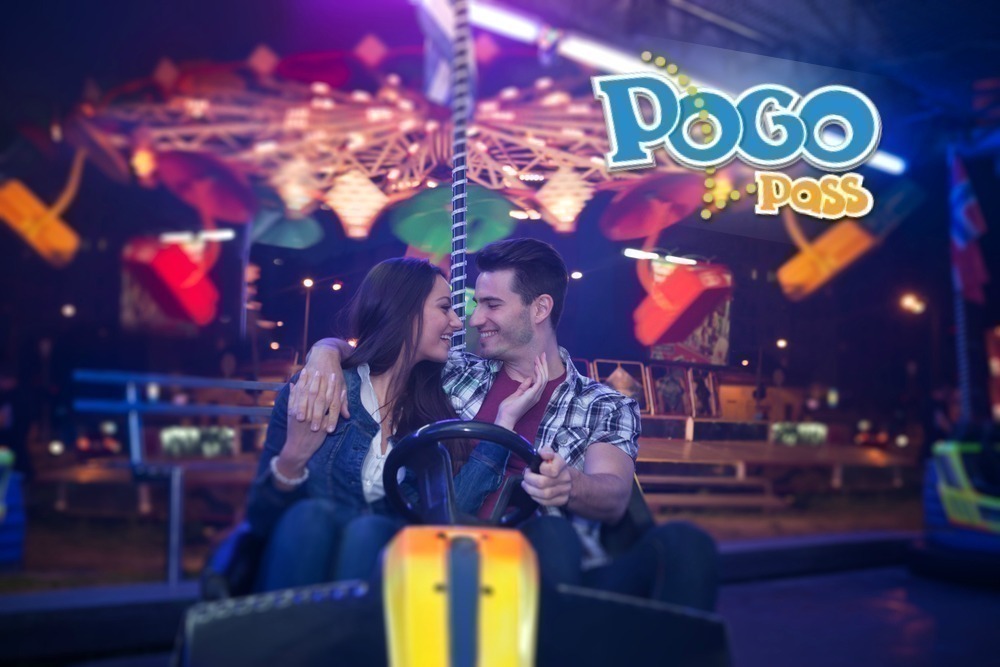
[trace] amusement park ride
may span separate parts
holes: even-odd
[[[530,87],[509,87],[478,103],[472,99],[471,41],[466,0],[456,0],[452,112],[411,88],[393,69],[413,53],[364,40],[353,53],[281,57],[261,46],[243,63],[206,66],[161,62],[152,76],[86,101],[53,132],[76,150],[66,188],[51,207],[14,179],[0,188],[0,217],[52,265],[71,263],[81,240],[64,219],[87,161],[114,181],[164,188],[191,208],[207,232],[225,225],[249,225],[251,237],[303,225],[321,210],[332,212],[349,240],[367,239],[377,221],[385,220],[411,253],[442,263],[450,255],[453,306],[464,315],[466,253],[512,233],[516,225],[541,221],[560,233],[573,233],[580,213],[600,192],[610,192],[610,204],[598,223],[605,238],[642,245],[636,276],[647,295],[634,313],[635,337],[645,345],[681,340],[732,293],[732,274],[725,266],[659,258],[662,232],[718,197],[729,198],[733,182],[748,178],[738,165],[715,179],[724,192],[706,192],[702,176],[672,164],[643,172],[610,172],[603,158],[609,143],[599,104],[576,85],[541,76]],[[202,579],[203,601],[189,609],[176,656],[186,665],[356,664],[429,665],[594,665],[627,664],[729,665],[730,659],[726,624],[715,615],[641,599],[580,588],[542,586],[535,553],[513,526],[535,508],[522,505],[499,526],[466,525],[454,508],[450,458],[439,442],[453,437],[492,441],[538,463],[531,444],[506,430],[482,424],[441,422],[422,428],[395,446],[384,470],[387,498],[413,522],[388,546],[377,582],[349,581],[261,594],[251,593],[256,543],[246,530],[237,529],[213,557]],[[991,433],[979,439],[938,444],[926,482],[928,546],[915,557],[915,567],[938,574],[957,573],[973,562],[985,564],[979,579],[997,574],[987,564],[1000,554],[1000,465]],[[215,319],[218,294],[211,276],[221,243],[207,235],[195,253],[151,240],[129,246],[124,260],[150,293],[199,327]],[[777,272],[787,297],[804,299],[877,244],[878,236],[854,221],[837,224],[810,242],[787,210],[782,221],[799,253]],[[637,483],[628,514],[603,536],[610,554],[634,541],[653,521]],[[410,506],[399,489],[396,473],[403,466],[417,472],[419,504]],[[430,230],[427,220],[449,214],[452,227]],[[277,210],[263,210],[268,197],[280,203]]]

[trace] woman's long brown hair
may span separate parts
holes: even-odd
[[[358,339],[357,346],[343,366],[350,368],[367,363],[372,375],[380,375],[393,367],[401,355],[404,368],[413,366],[406,378],[398,378],[390,390],[390,401],[393,405],[391,416],[398,439],[429,423],[458,416],[443,389],[441,379],[443,364],[430,361],[413,362],[423,327],[422,317],[424,306],[438,276],[447,278],[441,269],[422,259],[410,258],[396,258],[382,261],[370,270],[352,299],[349,309],[351,337]],[[451,448],[453,458],[463,460],[467,446],[456,442]]]

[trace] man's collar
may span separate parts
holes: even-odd
[[[499,373],[503,366],[503,362],[499,359],[485,358],[484,359],[490,372],[495,375],[495,374]]]
[[[576,368],[567,350],[560,346],[559,348],[560,356],[566,368],[566,382],[570,382],[577,392],[582,390],[584,383],[584,379]]]
[[[585,383],[585,379],[576,368],[568,351],[564,347],[559,347],[560,358],[563,362],[566,369],[566,376],[564,383],[570,383],[578,392],[582,390]],[[480,357],[485,363],[490,373],[494,375],[498,374],[503,368],[503,360]]]
[[[566,369],[566,376],[563,383],[569,382],[578,391],[582,390],[584,380],[575,366],[567,350],[559,346],[559,351],[560,357]],[[503,367],[503,362],[497,359],[486,359],[489,370],[495,375],[501,371]]]

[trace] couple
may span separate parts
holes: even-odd
[[[351,312],[357,349],[335,340],[318,343],[296,382],[278,394],[257,479],[251,490],[247,519],[256,533],[269,538],[257,586],[266,589],[371,575],[372,556],[402,524],[385,503],[380,471],[393,441],[429,422],[456,417],[493,422],[515,431],[534,443],[544,461],[537,475],[500,448],[485,442],[475,446],[455,480],[458,509],[488,517],[505,477],[523,473],[522,487],[545,511],[520,527],[537,552],[543,582],[576,584],[712,610],[716,591],[716,552],[710,537],[689,524],[672,523],[651,530],[627,552],[611,562],[599,544],[601,524],[615,524],[623,515],[630,499],[639,431],[638,405],[611,389],[579,375],[555,334],[569,282],[565,264],[550,245],[527,238],[492,243],[477,254],[476,308],[469,321],[479,332],[482,358],[467,354],[449,354],[450,336],[461,325],[451,309],[447,283],[437,269],[417,260],[390,260],[375,267],[360,288]]]

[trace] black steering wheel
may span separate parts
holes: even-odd
[[[532,445],[518,434],[499,426],[483,422],[455,420],[441,421],[421,427],[394,445],[386,460],[383,471],[383,482],[387,502],[408,520],[423,524],[455,525],[458,516],[455,506],[451,456],[441,440],[460,439],[489,442],[500,446],[524,460],[532,471],[538,473],[542,460]],[[517,525],[531,516],[539,505],[518,487],[515,493],[506,492],[501,495],[492,523],[503,526]],[[403,496],[399,481],[399,470],[405,467],[416,472],[419,511]],[[516,502],[510,502],[515,495],[519,495]],[[510,506],[516,507],[515,511],[508,513]]]

